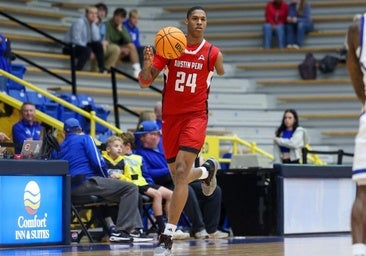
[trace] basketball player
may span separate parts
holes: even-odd
[[[360,41],[360,34],[362,35],[366,32],[365,15],[363,15],[361,21],[358,19],[349,27],[347,35],[348,52],[347,55],[347,66],[352,83],[356,94],[362,105],[362,113],[359,122],[359,130],[355,142],[355,146],[353,168],[353,179],[357,184],[357,191],[355,200],[353,204],[351,218],[352,250],[353,256],[366,256],[366,183],[366,130],[365,99],[366,101],[365,90],[366,68],[366,45],[365,38]]]
[[[207,197],[216,189],[216,173],[219,163],[213,158],[209,159],[200,167],[192,169],[195,160],[204,143],[208,119],[208,96],[212,77],[215,69],[218,75],[224,75],[223,56],[218,47],[213,46],[204,39],[204,34],[207,24],[207,18],[205,10],[200,5],[188,9],[185,21],[187,28],[187,47],[184,53],[177,59],[168,60],[158,55],[153,55],[153,49],[150,45],[144,49],[144,63],[143,68],[139,75],[139,83],[142,88],[147,88],[164,68],[165,80],[162,105],[162,132],[165,155],[175,186],[173,193],[166,227],[159,239],[158,247],[154,250],[154,255],[171,255],[172,239],[177,224],[188,195],[188,184],[197,179],[201,179],[203,192]]]

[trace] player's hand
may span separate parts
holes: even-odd
[[[153,60],[154,56],[154,52],[152,46],[149,45],[144,48],[144,66],[145,64],[145,63],[150,64]]]

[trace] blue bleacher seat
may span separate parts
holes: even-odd
[[[24,65],[20,64],[12,64],[11,67],[11,73],[15,76],[19,78],[23,79],[23,77],[26,71],[26,67]],[[16,89],[21,90],[25,90],[25,87],[22,85],[14,81],[9,79],[8,81],[8,85],[7,86],[8,90]]]
[[[74,111],[68,108],[61,105],[59,107],[59,118],[57,118],[61,121],[64,121],[69,118],[75,118],[79,119],[79,114],[78,114]],[[68,102],[78,107],[79,105],[78,97],[71,93],[61,93],[59,96],[59,97]]]
[[[95,109],[95,106],[94,99],[90,96],[86,94],[79,94],[77,95],[79,107],[82,108],[87,108],[89,106],[92,108],[90,109]]]
[[[28,101],[28,100],[25,90],[12,89],[8,89],[8,95],[22,102],[24,102]]]
[[[56,102],[52,100],[47,97],[45,97],[44,112],[45,113],[54,118],[58,119],[59,117],[59,103]]]
[[[107,106],[97,106],[96,105],[95,110],[97,116],[105,121],[107,121],[107,119],[110,113],[110,111]],[[98,134],[102,134],[106,133],[109,129],[108,128],[97,123],[96,126],[96,133]]]
[[[28,101],[33,103],[36,107],[36,109],[40,110],[40,111],[44,112],[45,98],[43,95],[37,92],[33,91],[26,91],[27,99]]]

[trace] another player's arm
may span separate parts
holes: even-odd
[[[215,69],[217,74],[220,76],[224,75],[225,72],[223,62],[223,56],[221,52],[219,52],[219,53],[216,60],[215,65]]]
[[[152,63],[154,56],[153,50],[151,46],[147,46],[144,50],[144,58],[143,67],[139,74],[138,79],[139,84],[141,88],[146,88],[150,86],[153,81],[158,75],[160,71],[152,66]]]
[[[348,51],[347,52],[347,58],[346,62],[351,81],[358,99],[360,100],[362,104],[365,104],[366,99],[365,92],[365,88],[363,80],[363,75],[360,64],[359,60],[356,54],[356,51],[359,45],[359,27],[357,23],[353,23],[348,29],[347,36]]]

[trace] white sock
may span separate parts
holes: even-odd
[[[366,256],[366,248],[365,244],[359,243],[357,243],[352,245],[352,255],[355,256]]]
[[[141,68],[140,63],[133,63],[132,66],[133,70],[141,71]]]
[[[175,232],[177,228],[177,226],[169,223],[167,223],[165,227],[165,229],[163,233],[163,234],[171,236],[173,236],[173,235]]]
[[[203,166],[199,167],[197,167],[201,169],[202,173],[200,178],[198,179],[206,179],[207,178],[209,173],[208,172],[206,168],[207,167],[201,167]]]
[[[133,73],[136,78],[137,78],[141,70],[141,67],[139,63],[134,63],[133,65],[132,63]]]

